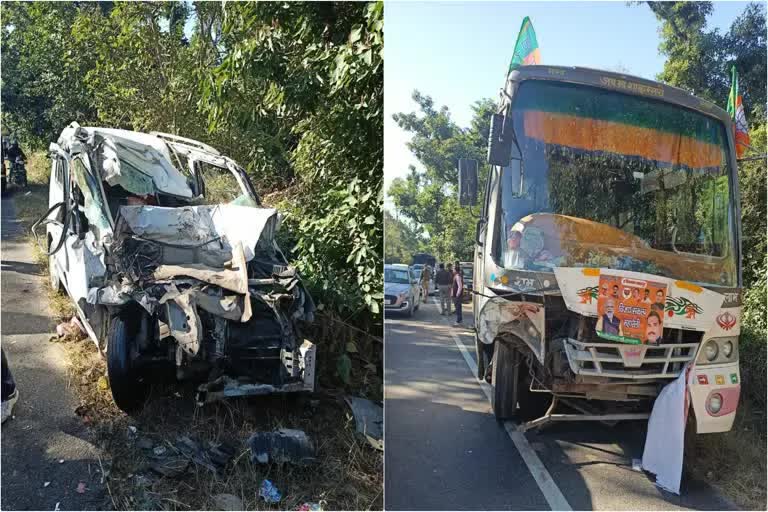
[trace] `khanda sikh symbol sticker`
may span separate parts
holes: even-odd
[[[734,327],[737,322],[737,318],[731,312],[726,311],[719,314],[716,318],[717,324],[724,330],[728,331]]]

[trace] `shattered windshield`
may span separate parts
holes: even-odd
[[[197,200],[195,204],[221,204],[230,203],[245,206],[258,206],[251,200],[250,196],[243,191],[234,173],[228,169],[212,165],[206,162],[195,162],[194,165],[197,173],[203,183],[204,189],[203,198]]]
[[[586,266],[638,271],[704,283],[736,286],[737,274],[733,232],[729,156],[725,127],[720,121],[686,109],[650,99],[571,84],[526,81],[520,86],[513,101],[513,124],[522,159],[513,159],[510,166],[502,170],[501,181],[499,261],[507,268],[543,270],[558,266]]]

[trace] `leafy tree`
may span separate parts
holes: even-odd
[[[471,259],[477,219],[468,208],[459,207],[457,195],[458,181],[457,167],[459,158],[477,159],[480,164],[481,189],[488,171],[484,161],[491,113],[496,109],[494,103],[488,99],[476,102],[473,106],[473,116],[469,128],[461,128],[452,120],[447,106],[436,110],[433,99],[415,90],[412,96],[420,111],[416,112],[394,114],[394,119],[401,128],[413,134],[408,147],[420,162],[423,170],[411,166],[407,177],[394,179],[388,191],[399,213],[419,227],[427,240],[425,250],[433,254],[440,260],[446,261]]]
[[[663,82],[689,90],[694,94],[720,105],[726,102],[730,85],[731,67],[735,66],[739,74],[740,90],[751,118],[761,120],[765,118],[766,110],[766,13],[764,4],[750,3],[740,17],[735,20],[727,33],[706,29],[707,19],[712,11],[712,2],[646,2],[662,24],[659,52],[667,57],[663,70],[657,78]]]
[[[72,36],[73,21],[81,9],[71,3],[9,2],[0,4],[0,12],[2,19],[2,84],[3,124],[10,131],[17,134],[20,140],[41,148],[52,140],[56,140],[62,128],[75,119],[87,122],[96,120],[96,112],[91,101],[91,97],[83,78],[93,64],[94,56]],[[82,10],[87,11],[95,10],[93,5],[84,5]]]
[[[364,311],[379,318],[382,285],[381,260],[383,250],[381,217],[382,211],[383,151],[382,147],[383,63],[383,7],[381,3],[362,4],[296,3],[228,3],[220,44],[229,50],[203,86],[202,104],[213,130],[237,130],[253,141],[248,158],[250,172],[274,179],[273,183],[291,187],[291,196],[301,201],[285,201],[290,214],[285,218],[296,238],[293,252],[299,268],[312,278],[313,287],[325,303],[349,315]]]
[[[409,264],[413,255],[419,251],[419,243],[418,236],[410,225],[402,220],[394,216],[389,212],[384,210],[384,234],[386,242],[385,247],[385,263],[402,263]]]

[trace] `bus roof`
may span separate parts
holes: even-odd
[[[507,97],[511,97],[517,83],[526,80],[546,80],[581,84],[646,97],[689,108],[718,119],[729,126],[731,122],[730,117],[726,111],[712,103],[697,97],[679,88],[643,78],[625,74],[583,67],[548,66],[540,65],[529,65],[520,67],[508,74],[505,91]]]

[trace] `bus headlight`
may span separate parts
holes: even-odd
[[[707,361],[712,362],[717,358],[718,352],[718,344],[713,340],[709,340],[706,344],[704,348],[704,353]]]
[[[721,410],[722,406],[722,396],[718,393],[714,393],[709,397],[709,401],[707,405],[709,411],[713,414],[717,414]]]
[[[714,338],[707,340],[701,350],[697,359],[697,364],[711,364],[732,363],[738,361],[738,337],[724,337],[720,338]]]

